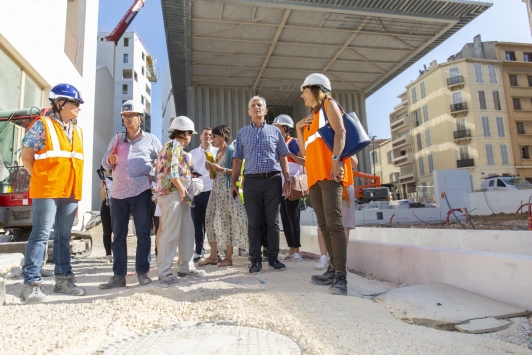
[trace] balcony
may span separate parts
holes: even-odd
[[[457,75],[459,76],[455,76],[448,78],[447,79],[447,85],[448,89],[452,89],[456,87],[463,87],[465,83],[462,75]]]
[[[457,160],[457,168],[460,168],[471,167],[475,166],[474,161],[474,159],[459,159],[461,160]]]
[[[404,115],[397,118],[390,123],[390,128],[392,132],[401,128],[408,127],[410,126],[410,118],[408,115]]]
[[[402,156],[396,157],[393,161],[393,163],[395,167],[399,167],[404,166],[409,164],[413,164],[414,161],[412,153],[407,153],[407,154]]]
[[[462,103],[451,104],[450,107],[451,114],[455,117],[462,114],[466,115],[468,111],[467,103],[465,102],[460,102]]]
[[[401,169],[399,176],[399,182],[402,183],[410,183],[415,182],[415,176],[414,165],[402,168]]]
[[[392,149],[396,149],[410,145],[412,145],[412,135],[410,134],[408,134],[404,136],[393,141],[392,142]]]
[[[471,139],[472,135],[471,134],[471,130],[469,129],[465,129],[461,130],[458,130],[453,132],[455,142],[458,141],[463,140],[467,140]]]

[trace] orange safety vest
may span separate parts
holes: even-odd
[[[39,117],[43,124],[46,137],[44,148],[36,152],[33,170],[30,180],[30,198],[68,198],[72,195],[75,200],[81,200],[82,196],[82,189],[83,163],[84,158],[83,149],[83,136],[81,128],[71,122],[74,126],[71,144],[66,133],[61,125],[57,121],[50,117]]]
[[[321,137],[318,131],[320,127],[320,121],[324,123],[323,112],[320,108],[319,112],[314,114],[314,119],[309,128],[305,128],[303,132],[304,136],[306,155],[305,165],[308,182],[308,186],[310,187],[320,180],[331,180],[332,152],[328,147]],[[345,158],[341,161],[344,162],[344,174],[342,180],[341,180],[344,186],[352,185],[354,182],[350,158]],[[325,111],[327,109],[328,101],[327,99],[323,103]]]

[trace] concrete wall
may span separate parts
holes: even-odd
[[[79,89],[83,96],[85,102],[79,115],[78,122],[84,133],[84,182],[91,182],[94,173],[93,160],[94,104],[96,52],[98,5],[97,1],[74,0],[76,4],[76,11],[71,11],[71,16],[76,16],[75,20],[69,18],[69,24],[76,23],[75,34],[79,45],[77,68],[65,53],[65,41],[67,22],[67,7],[73,9],[71,2],[61,1],[57,2],[24,0],[18,1],[2,1],[0,15],[0,46],[13,58],[44,88],[46,98],[50,88],[57,83],[67,82]],[[83,198],[79,205],[78,211],[80,220],[84,212],[91,209],[92,185],[85,183],[83,187]],[[42,23],[43,19],[54,19],[43,25],[20,25]]]
[[[162,112],[161,135],[161,139],[164,144],[168,138],[168,132],[170,124],[170,119],[176,117],[175,103],[173,94],[173,90],[171,80],[171,76],[169,64],[167,66],[162,76],[161,80],[161,94]]]
[[[493,191],[475,192],[469,193],[471,212],[472,215],[488,215],[502,213],[515,213],[519,207],[524,203],[527,203],[532,195],[532,190],[510,190],[506,191]],[[526,213],[528,209],[526,206],[522,212]]]

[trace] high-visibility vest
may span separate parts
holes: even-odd
[[[82,196],[82,181],[84,160],[83,147],[83,136],[81,128],[71,122],[74,128],[72,135],[72,144],[63,128],[57,121],[50,117],[39,117],[43,124],[46,136],[45,143],[45,147],[35,153],[35,159],[30,180],[30,198],[68,198],[72,195],[75,200],[81,200]]]
[[[305,128],[303,132],[304,134],[306,157],[305,165],[309,188],[317,182],[321,180],[331,180],[332,153],[319,134],[318,129],[325,124],[325,120],[323,116],[323,112],[320,108],[319,112],[314,114],[314,119],[309,128]],[[344,186],[352,185],[354,181],[352,171],[352,167],[350,158],[346,158],[342,160],[344,163],[344,174],[341,180]],[[328,100],[324,100],[323,104],[326,111]]]

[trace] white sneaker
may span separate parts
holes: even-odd
[[[188,272],[178,272],[178,276],[181,277],[202,277],[206,275],[206,271],[205,270],[201,270],[195,269]]]
[[[104,260],[104,263],[110,264],[108,263],[113,263],[113,256],[111,255],[107,255]]]
[[[285,261],[289,261],[294,260],[294,254],[289,254],[282,260]]]
[[[329,260],[329,258],[325,255],[321,255],[321,256],[315,267],[315,268],[319,270],[323,270],[327,268]]]
[[[302,255],[300,253],[296,252],[293,255],[293,257],[294,261],[298,262],[303,260]]]

